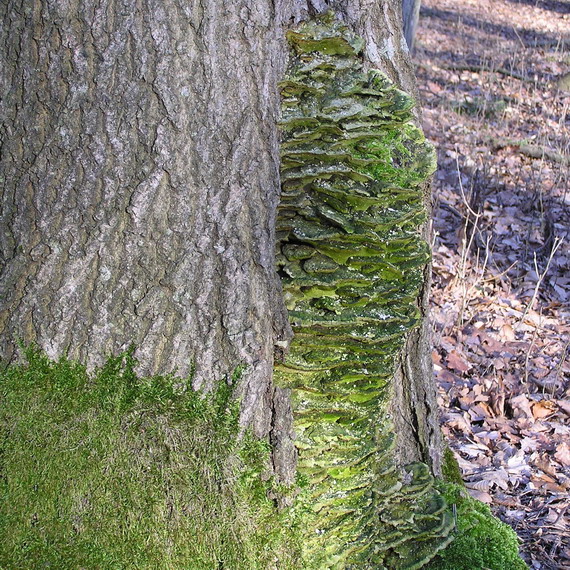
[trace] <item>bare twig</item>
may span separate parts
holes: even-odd
[[[531,81],[531,79],[520,73],[502,67],[496,68],[481,64],[464,64],[458,63],[456,64],[449,64],[441,67],[445,69],[453,71],[468,71],[478,73],[482,72],[495,73],[506,76],[509,76],[522,81]]]
[[[524,376],[524,381],[526,389],[527,395],[530,391],[529,390],[529,361],[535,344],[536,338],[538,334],[539,329],[538,327],[534,329],[532,338],[531,343],[525,357]]]
[[[467,272],[467,259],[472,247],[478,231],[478,224],[482,214],[473,210],[466,195],[461,178],[461,173],[458,159],[456,156],[456,166],[458,174],[459,185],[463,203],[467,211],[465,218],[464,232],[461,242],[461,254],[458,273],[456,282],[462,289],[461,304],[457,318],[457,322],[460,326],[463,322],[464,315],[468,300],[472,293],[476,288],[478,283],[482,282],[487,267],[490,254],[490,236],[488,236],[485,245],[485,257],[481,266],[478,252],[475,265],[473,272],[477,276],[470,285],[468,285]],[[468,228],[471,223],[471,231],[468,236]]]
[[[482,282],[500,282],[501,278],[505,275],[507,275],[510,270],[517,265],[518,261],[513,261],[506,269],[495,274],[491,274],[491,275],[483,279],[482,278]]]
[[[542,283],[550,267],[550,265],[555,254],[563,242],[563,238],[557,237],[554,240],[553,246],[548,259],[546,267],[543,273],[539,275],[536,257],[536,252],[534,255],[534,262],[536,274],[538,275],[538,279],[534,291],[531,301],[526,307],[520,320],[516,325],[515,330],[519,329],[528,313],[532,308],[538,296],[540,289]]]
[[[570,344],[570,338],[569,338],[566,343],[562,352],[562,355],[558,364],[556,367],[555,383],[557,383],[560,377],[562,369],[568,353],[568,349]]]
[[[504,138],[492,139],[493,148],[498,149],[510,146],[518,148],[519,152],[533,158],[541,159],[546,158],[552,161],[566,166],[570,166],[570,156],[558,152],[548,148],[537,145],[531,144],[524,140],[519,141]]]

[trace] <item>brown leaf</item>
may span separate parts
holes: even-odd
[[[566,414],[570,416],[570,400],[556,400],[556,402],[560,409]]]
[[[505,393],[497,391],[491,394],[490,404],[492,409],[496,415],[500,416],[504,416]]]
[[[525,437],[521,440],[520,444],[522,450],[526,452],[531,451],[535,451],[538,449],[539,445],[538,441],[534,438],[529,437]]]
[[[471,433],[471,425],[466,419],[464,414],[455,413],[447,414],[446,424],[450,427],[461,431],[465,433]]]
[[[436,350],[433,350],[432,353],[432,360],[434,364],[441,364],[441,357],[440,353]]]
[[[565,493],[565,488],[557,483],[556,480],[548,475],[542,474],[532,475],[531,479],[532,483],[539,489],[545,490],[554,493]]]
[[[482,345],[486,353],[490,355],[500,354],[503,349],[503,344],[494,339],[493,337],[486,333],[481,330],[478,330],[478,334],[482,343]]]
[[[542,317],[539,313],[534,310],[528,310],[525,317],[525,323],[529,323],[535,326],[536,327],[540,326]]]
[[[492,504],[493,503],[493,499],[492,498],[488,493],[479,491],[474,489],[468,489],[469,495],[478,500],[488,504]]]
[[[465,482],[465,486],[470,490],[474,490],[478,491],[487,492],[491,488],[492,482],[488,480],[478,480],[476,481],[469,481]]]
[[[502,468],[480,474],[482,479],[488,481],[493,485],[498,487],[504,490],[508,490],[509,474],[505,469]]]
[[[463,373],[468,371],[472,366],[467,362],[465,358],[461,356],[453,349],[447,356],[447,361],[448,367],[452,369]]]
[[[508,367],[508,360],[503,358],[496,358],[493,360],[493,364],[496,370],[500,370],[504,369]]]
[[[494,417],[494,415],[489,405],[484,402],[479,402],[470,408],[469,412],[474,421],[478,421],[474,419],[477,417],[479,421],[487,418]]]
[[[480,341],[479,336],[478,334],[469,334],[471,335],[466,335],[464,338],[464,343],[469,346],[471,347],[475,347],[480,345]]]
[[[520,506],[520,502],[514,497],[500,492],[495,495],[495,503],[509,508],[515,508]],[[523,511],[521,511],[521,519],[527,514]],[[508,518],[516,518],[511,516]]]
[[[488,447],[481,443],[471,443],[467,444],[461,444],[459,448],[461,452],[467,455],[471,458],[477,458],[478,463],[481,457],[484,457],[484,454],[489,451]]]
[[[540,455],[532,459],[532,464],[537,467],[545,473],[555,477],[557,476],[557,472],[555,468],[551,464],[549,459],[547,455]]]
[[[457,383],[455,382],[459,381],[459,377],[455,374],[446,369],[437,370],[436,368],[437,378],[442,382],[446,382],[452,384]]]
[[[561,464],[567,467],[570,466],[570,446],[565,442],[557,445],[557,450],[554,456]]]
[[[427,85],[429,89],[432,93],[437,94],[441,92],[442,91],[442,87],[436,83],[428,80]]]
[[[514,417],[518,418],[522,417],[533,418],[533,416],[529,400],[528,399],[525,394],[521,394],[515,397],[510,400],[511,405],[514,411]]]
[[[535,403],[532,406],[532,413],[535,419],[541,419],[549,416],[556,412],[557,410],[556,404],[552,402],[547,400],[543,400]]]
[[[515,335],[513,327],[510,324],[506,323],[501,328],[500,333],[499,331],[499,336],[503,342],[507,342],[514,341],[515,339]]]
[[[479,470],[479,463],[471,462],[465,459],[459,455],[455,455],[458,462],[459,466],[461,470],[464,475],[474,473]]]

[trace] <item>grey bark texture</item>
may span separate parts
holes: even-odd
[[[404,36],[410,51],[413,50],[415,39],[416,31],[418,23],[421,4],[421,0],[402,0],[402,8]]]
[[[241,383],[242,421],[261,436],[270,435],[275,448],[275,469],[290,480],[294,454],[287,392],[273,387],[271,379],[274,357],[292,337],[274,265],[275,217],[279,194],[279,81],[285,69],[288,51],[284,33],[288,26],[331,8],[366,41],[366,64],[381,69],[408,92],[415,92],[413,73],[401,27],[399,0],[53,0],[6,0],[0,4],[1,120],[0,349],[5,360],[16,357],[16,339],[39,344],[52,358],[64,354],[93,366],[134,343],[142,374],[195,371],[194,387],[209,389],[240,365],[245,365]],[[433,390],[423,331],[410,340],[398,373],[401,380],[394,406],[404,418],[402,425],[417,425],[413,439],[400,438],[403,458],[425,460],[438,445]]]

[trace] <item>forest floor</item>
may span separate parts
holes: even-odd
[[[570,0],[423,0],[415,54],[425,132],[438,148],[438,169],[434,182],[434,264],[432,307],[435,346],[433,357],[439,389],[443,431],[458,460],[468,489],[474,496],[490,504],[498,516],[513,527],[520,537],[523,555],[531,568],[543,570],[570,568],[570,135],[570,76],[562,79],[570,70]]]

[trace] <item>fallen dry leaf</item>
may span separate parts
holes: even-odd
[[[465,485],[469,490],[473,490],[485,492],[489,491],[493,483],[489,480],[477,480],[475,481],[465,481]]]
[[[539,446],[538,441],[534,438],[529,437],[525,437],[520,441],[521,449],[526,452],[532,451],[536,451],[537,450]]]
[[[524,417],[529,418],[533,418],[533,415],[529,399],[527,398],[525,394],[521,394],[513,398],[511,398],[510,403],[514,411],[514,417],[517,418]]]
[[[468,371],[471,367],[464,357],[460,356],[457,351],[453,350],[447,355],[446,359],[449,368],[463,373]]]
[[[556,447],[556,451],[554,457],[563,465],[567,467],[570,466],[570,447],[567,443],[563,442]]]
[[[516,340],[515,339],[515,334],[514,329],[509,323],[505,323],[501,328],[499,335],[500,339],[504,342],[508,342]]]
[[[556,400],[556,402],[560,409],[564,411],[564,413],[570,416],[570,400]]]
[[[557,411],[557,407],[555,403],[547,400],[537,402],[532,405],[532,414],[535,419],[540,419],[545,418],[552,415]]]
[[[486,492],[475,490],[477,489],[469,489],[468,487],[468,493],[474,498],[478,500],[488,504],[492,504],[493,500],[490,494]]]
[[[556,477],[557,473],[556,469],[552,466],[550,460],[548,456],[543,454],[544,455],[537,455],[535,458],[534,455],[531,459],[532,464],[537,467],[545,473]]]

